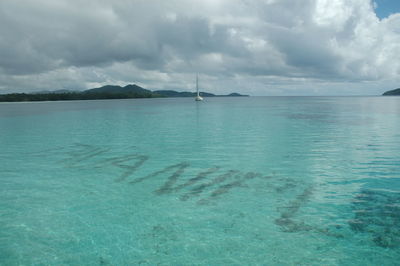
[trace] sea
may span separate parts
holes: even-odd
[[[0,103],[0,265],[400,265],[400,97],[213,97],[197,103],[191,98],[176,98],[10,103]]]

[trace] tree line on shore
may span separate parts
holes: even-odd
[[[137,85],[133,84],[122,87],[121,86],[109,85],[83,91],[68,91],[64,90],[58,91],[48,91],[32,93],[13,93],[0,95],[0,102],[10,102],[33,101],[53,101],[76,100],[88,100],[111,99],[121,99],[144,98],[176,97],[195,97],[195,92],[179,92],[172,90],[159,90],[153,91],[145,89]],[[232,93],[228,95],[217,95],[210,93],[202,92],[202,95],[207,97],[230,96],[248,96],[236,93]]]

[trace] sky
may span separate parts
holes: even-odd
[[[392,14],[399,13],[400,11],[400,1],[398,0],[377,0],[375,1],[374,2],[375,12],[380,19],[386,18],[387,17]]]
[[[195,74],[199,74],[201,90],[218,94],[236,92],[258,96],[299,95],[379,95],[387,90],[400,87],[400,1],[392,0],[187,0],[0,0],[0,93],[23,92],[66,89],[73,90],[82,90],[109,84],[118,85],[137,84],[150,90],[171,89],[182,91],[195,91]]]

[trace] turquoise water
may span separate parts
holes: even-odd
[[[208,98],[203,102],[195,102],[192,98],[26,103],[0,103],[0,265],[397,265],[400,259],[400,97],[250,97],[246,98]]]

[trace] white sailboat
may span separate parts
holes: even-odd
[[[195,98],[195,101],[201,101],[204,99],[200,96],[199,92],[198,81],[198,75],[196,75],[196,88],[197,94]]]

